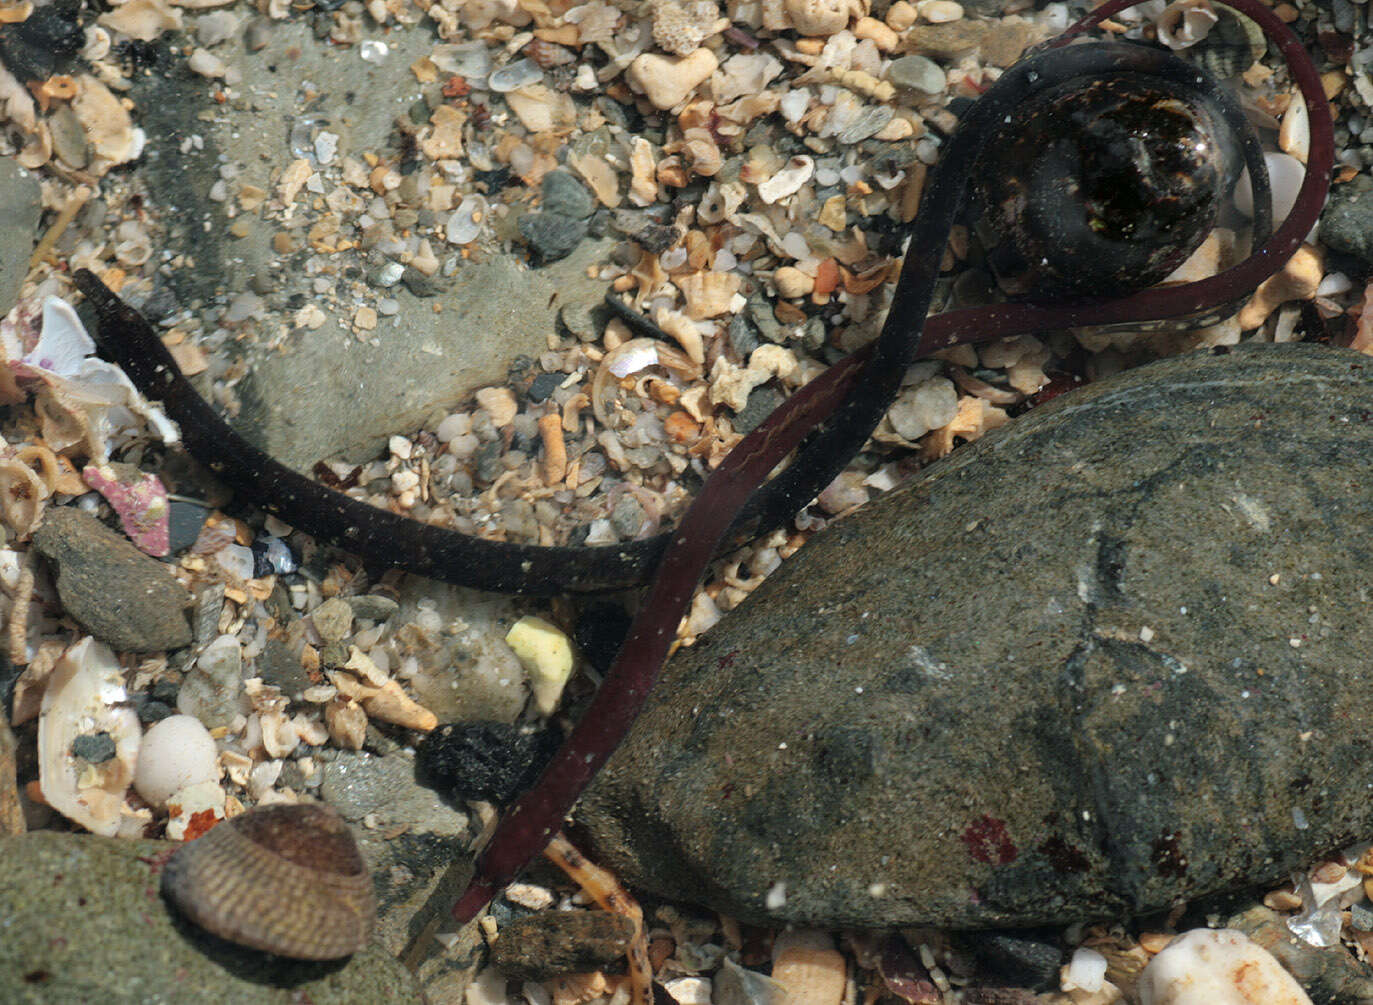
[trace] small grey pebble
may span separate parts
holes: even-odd
[[[256,52],[267,46],[272,37],[275,29],[269,20],[262,18],[256,18],[248,25],[244,33],[244,42],[247,49],[251,52]]]
[[[615,506],[610,517],[612,525],[622,538],[633,540],[637,538],[643,527],[646,517],[642,506],[637,499],[629,495],[624,495]]]
[[[582,303],[570,303],[562,306],[559,314],[560,320],[569,333],[582,342],[596,341],[598,333],[590,305]]]
[[[728,335],[732,347],[740,357],[746,359],[761,343],[757,330],[743,314],[734,314],[729,322]]]
[[[521,216],[518,222],[519,231],[541,262],[553,262],[567,257],[580,243],[587,233],[587,221],[552,212],[540,212]]]
[[[546,401],[553,392],[560,386],[566,375],[559,373],[545,373],[536,377],[531,384],[527,393],[528,398],[531,402],[538,403]]]
[[[595,201],[587,188],[570,173],[560,170],[554,170],[545,175],[541,184],[542,208],[545,212],[559,214],[575,220],[585,220],[591,216],[595,208]]]
[[[147,700],[138,705],[137,712],[140,723],[145,726],[149,726],[178,712],[175,707],[160,701],[152,700]]]
[[[178,311],[180,307],[175,291],[168,285],[159,285],[141,305],[140,310],[150,321],[159,321],[170,316]]]
[[[171,554],[178,554],[194,544],[209,514],[209,510],[196,504],[180,500],[174,499],[169,501],[168,514],[169,549]]]
[[[71,755],[93,764],[103,763],[114,757],[116,750],[116,744],[107,731],[79,735],[73,741],[71,747]]]
[[[651,224],[644,227],[632,236],[647,251],[652,254],[658,254],[673,246],[681,235],[676,226]]]
[[[440,295],[446,288],[446,284],[442,280],[428,276],[413,267],[407,266],[402,275],[401,280],[412,295],[421,298],[430,298]]]
[[[351,608],[354,617],[361,620],[367,620],[375,622],[383,622],[392,617],[399,609],[399,604],[394,600],[383,595],[373,594],[366,594],[347,598],[347,602]]]
[[[778,390],[768,385],[764,385],[752,390],[743,409],[734,417],[733,426],[736,432],[747,434],[764,421],[768,415],[780,405],[784,399]]]

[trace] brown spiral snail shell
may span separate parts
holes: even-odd
[[[1211,109],[1171,84],[1132,70],[1052,86],[1017,104],[979,159],[972,193],[977,232],[986,247],[989,266],[1006,294],[1047,299],[1070,297],[1119,297],[1159,282],[1197,249],[1215,224],[1218,210],[1237,176],[1240,157]]]
[[[202,837],[178,848],[163,869],[161,887],[164,896],[188,919],[211,934],[228,941],[281,956],[305,960],[330,960],[345,957],[361,949],[369,938],[375,914],[375,898],[371,878],[346,823],[334,810],[315,804],[264,806],[217,825]]]

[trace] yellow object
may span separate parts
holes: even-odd
[[[524,616],[512,626],[505,639],[529,675],[531,688],[539,711],[547,716],[556,708],[563,689],[571,675],[574,660],[571,643],[567,635],[554,625],[535,616]]]

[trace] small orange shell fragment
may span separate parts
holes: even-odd
[[[675,442],[686,443],[694,441],[700,434],[700,424],[684,411],[678,410],[670,414],[664,422],[664,429]]]

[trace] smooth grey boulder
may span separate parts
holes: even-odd
[[[1373,691],[1367,679],[1373,636],[1373,360],[1347,351],[1288,344],[1169,359],[1060,397],[923,471],[912,483],[820,533],[700,643],[672,660],[648,710],[578,809],[597,857],[636,885],[743,917],[854,926],[1014,926],[1141,913],[1236,884],[1271,880],[1373,830]]]
[[[292,961],[233,946],[205,935],[166,906],[158,894],[161,863],[174,846],[166,842],[121,840],[55,832],[36,832],[18,837],[0,837],[0,931],[0,1001],[38,1005],[97,1002],[109,1005],[146,1005],[154,1003],[229,1002],[239,1005],[283,1005],[305,1001],[318,1005],[385,1005],[422,1002],[423,998],[411,975],[376,941],[345,961],[322,963]]]

